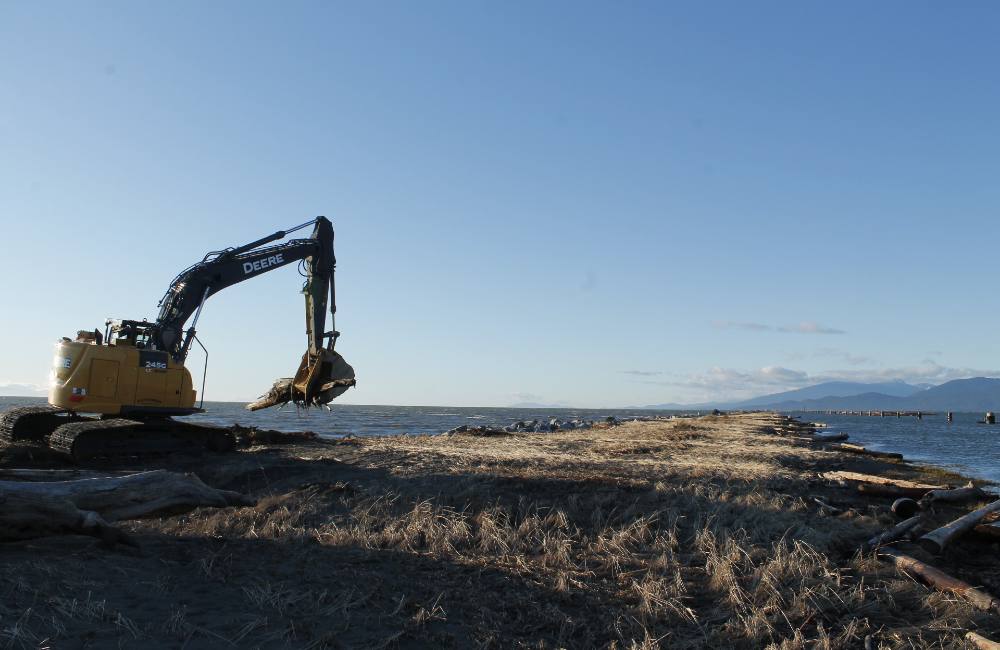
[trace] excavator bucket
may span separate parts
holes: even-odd
[[[323,349],[317,354],[305,353],[294,378],[278,379],[269,391],[254,402],[246,406],[247,410],[257,410],[290,402],[307,406],[327,404],[356,384],[354,369],[336,351]]]
[[[354,369],[338,353],[328,349],[322,349],[318,355],[311,355],[308,351],[304,355],[293,381],[293,388],[302,394],[304,403],[321,405],[328,403],[356,384]]]

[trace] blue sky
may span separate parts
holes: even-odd
[[[926,2],[508,3],[9,3],[0,4],[0,219],[3,229],[0,383],[45,384],[54,340],[112,317],[148,318],[173,275],[209,250],[239,244],[324,213],[337,230],[339,349],[356,368],[360,385],[341,400],[355,403],[498,405],[527,401],[598,407],[728,398],[780,390],[830,378],[931,382],[1000,371],[994,300],[1000,77],[999,6],[984,1],[950,5]],[[228,289],[208,302],[198,330],[211,352],[207,399],[248,400],[294,370],[305,343],[298,274],[288,268]]]

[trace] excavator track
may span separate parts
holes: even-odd
[[[49,438],[49,447],[69,455],[77,462],[83,462],[97,458],[116,458],[167,454],[181,451],[204,450],[222,452],[234,449],[235,441],[229,430],[183,423],[167,418],[148,420],[115,419],[108,419],[72,422],[59,426]]]
[[[44,442],[45,438],[61,425],[68,422],[67,410],[47,405],[43,406],[32,406],[13,408],[0,414],[0,442],[4,443],[25,442]]]

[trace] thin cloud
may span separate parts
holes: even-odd
[[[658,376],[664,374],[662,371],[655,371],[633,370],[623,370],[619,373],[635,376],[645,377]]]
[[[855,355],[849,352],[835,348],[819,348],[815,353],[814,357],[839,358],[849,365],[853,366],[868,365],[874,363],[874,359],[859,355]]]
[[[723,395],[753,393],[763,388],[772,389],[781,389],[785,387],[807,385],[811,379],[807,373],[779,366],[767,366],[754,370],[744,371],[730,368],[714,367],[702,372],[670,383],[674,385],[697,390],[709,399],[716,399]]]
[[[843,334],[847,333],[843,330],[822,325],[813,321],[804,321],[794,325],[780,327],[776,329],[781,332],[791,333],[812,334],[816,334],[835,335]]]
[[[774,329],[772,326],[760,323],[752,322],[734,321],[730,321],[713,321],[713,326],[718,329],[734,329],[752,331],[770,331]]]
[[[510,397],[516,401],[521,402],[540,402],[545,401],[543,396],[528,392],[518,392],[510,394]]]
[[[713,321],[712,326],[718,329],[753,331],[772,331],[784,333],[813,334],[823,334],[827,335],[846,334],[844,330],[822,325],[814,321],[804,321],[794,325],[776,326],[756,322],[723,320],[724,321]]]
[[[1000,369],[980,369],[965,367],[950,367],[939,364],[931,360],[927,360],[919,365],[875,369],[853,370],[837,370],[815,375],[816,381],[845,380],[867,382],[881,382],[899,379],[912,384],[939,384],[958,379],[973,377],[995,377],[1000,376]]]

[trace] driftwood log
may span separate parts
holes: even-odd
[[[922,510],[922,509],[918,502],[910,498],[905,497],[896,499],[891,507],[892,512],[902,519],[906,519],[912,517]]]
[[[247,404],[246,409],[252,411],[260,410],[274,406],[281,406],[290,402],[303,405],[306,401],[306,395],[293,385],[293,378],[283,378],[275,381],[271,389],[252,403]],[[318,392],[338,395],[350,387],[356,385],[356,379],[352,378],[332,380],[321,384]]]
[[[929,491],[946,489],[946,486],[917,483],[901,479],[896,479],[880,476],[847,471],[832,471],[821,474],[821,477],[834,482],[848,482],[856,484],[859,491],[865,494],[898,498],[903,497],[920,498]]]
[[[238,493],[215,489],[206,485],[195,476],[157,470],[124,476],[88,478],[65,481],[36,482],[32,481],[0,481],[0,539],[22,539],[58,533],[75,533],[91,534],[110,541],[120,541],[123,535],[108,523],[117,520],[143,517],[158,513],[186,511],[201,506],[221,507],[237,505],[253,505],[255,500]]]
[[[924,535],[920,539],[920,544],[926,550],[935,554],[941,553],[948,544],[973,528],[982,521],[985,516],[991,513],[1000,511],[1000,499],[990,504],[969,513],[957,519],[946,525]]]
[[[926,584],[938,590],[951,593],[971,603],[975,608],[989,612],[1000,613],[1000,602],[991,595],[916,559],[901,553],[891,547],[883,547],[879,554],[890,558],[898,571],[902,574],[916,577]]]
[[[975,533],[995,540],[1000,541],[1000,526],[993,524],[978,524],[972,529]]]
[[[870,456],[890,460],[903,460],[902,454],[887,452],[883,452],[867,449],[866,447],[849,443],[835,443],[831,445],[830,449],[845,452]]]
[[[22,469],[0,468],[0,481],[10,480],[17,481],[63,481],[93,478],[104,478],[114,476],[121,476],[138,473],[134,470],[118,471],[101,471],[78,469]]]
[[[815,427],[801,423],[795,422],[789,422],[782,425],[778,425],[775,430],[782,435],[787,435],[791,434],[800,435],[804,434],[811,435],[815,433]]]
[[[891,485],[867,484],[862,483],[857,485],[857,490],[862,493],[871,496],[876,496],[894,498],[904,498],[919,499],[930,490],[926,488],[910,488]]]
[[[978,650],[1000,650],[1000,644],[974,632],[969,631],[964,638]]]
[[[901,522],[892,528],[884,532],[869,539],[864,548],[868,551],[896,541],[920,524],[922,519],[922,515],[917,515]]]
[[[943,489],[947,486],[919,483],[902,479],[897,479],[881,476],[848,471],[832,471],[821,474],[822,477],[831,480],[842,480],[883,485],[891,485],[900,487],[915,488],[922,488],[928,490]]]
[[[301,363],[295,378],[281,378],[275,381],[269,391],[245,407],[252,411],[282,405],[292,402],[304,406],[325,405],[356,384],[355,371],[340,354],[330,349],[322,349],[317,357],[308,351],[303,355]]]
[[[93,536],[110,545],[122,543],[134,546],[135,544],[126,534],[113,526],[95,512],[81,510],[67,499],[51,498],[31,494],[1,493],[0,498],[0,539],[7,541],[20,540],[52,535],[75,534]]]
[[[930,491],[921,498],[921,503],[925,506],[935,502],[959,502],[984,499],[988,496],[983,490],[977,487],[971,481],[965,486],[960,488],[950,489],[938,489]]]
[[[817,434],[813,436],[813,440],[820,442],[838,442],[843,441],[849,439],[849,434],[845,433],[839,433],[835,434]]]

